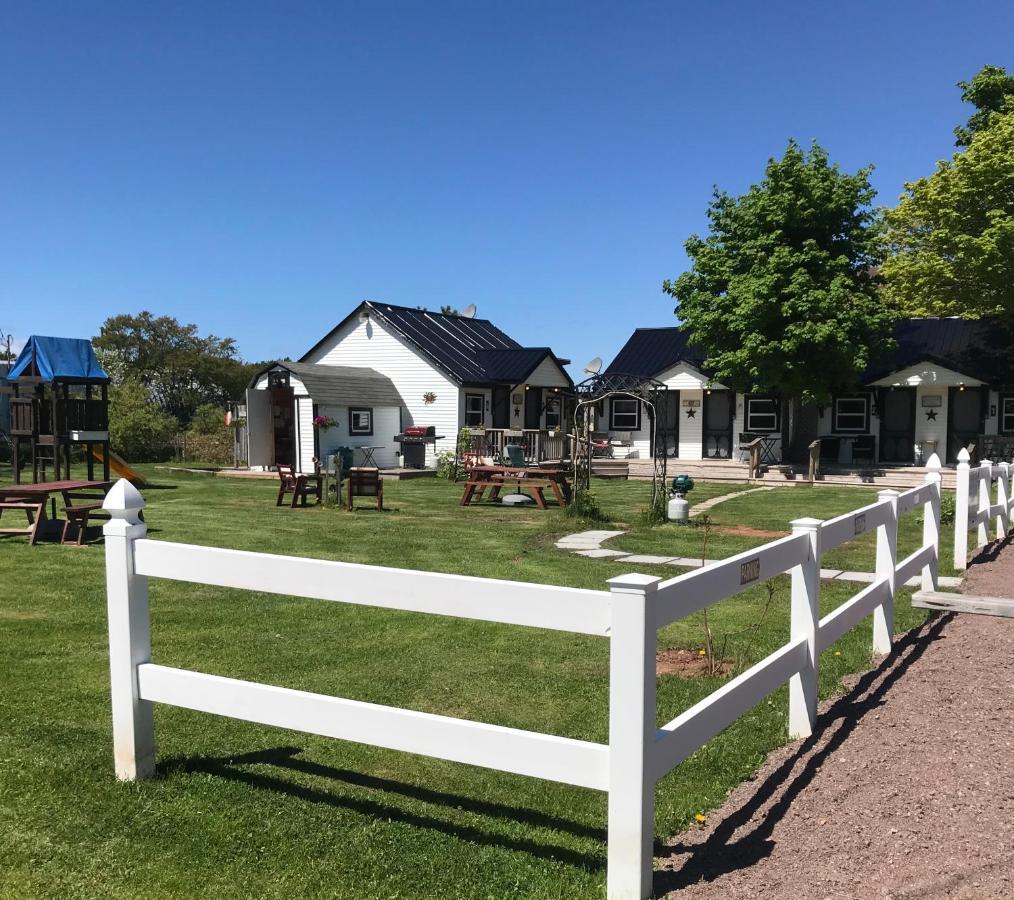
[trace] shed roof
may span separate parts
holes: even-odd
[[[7,375],[9,381],[26,376],[38,377],[48,382],[61,381],[84,383],[107,383],[110,379],[99,362],[89,341],[84,339],[41,336],[32,335],[28,340]]]
[[[354,405],[359,404],[376,407],[405,407],[405,402],[391,379],[370,368],[325,365],[278,361],[258,372],[251,381],[251,388],[265,372],[278,367],[288,370],[299,378],[314,401],[327,405]]]

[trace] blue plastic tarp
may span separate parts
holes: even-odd
[[[33,361],[39,376],[46,381],[61,379],[83,380],[95,382],[109,381],[109,377],[100,364],[89,341],[84,339],[32,336],[28,340],[7,376],[10,381],[29,371]]]

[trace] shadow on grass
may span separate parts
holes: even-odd
[[[475,844],[506,848],[591,871],[602,870],[605,865],[604,857],[549,844],[488,833],[478,828],[448,822],[412,812],[381,802],[346,796],[286,780],[282,775],[287,771],[309,775],[326,781],[386,792],[414,800],[501,819],[509,819],[534,827],[552,829],[605,843],[606,829],[586,825],[534,809],[475,799],[326,765],[299,758],[302,747],[283,746],[230,757],[186,757],[169,759],[159,766],[163,777],[179,774],[204,773],[259,789],[280,793],[306,801],[354,811],[375,818],[401,822],[419,828],[438,831]],[[278,774],[248,771],[243,766],[273,766]]]
[[[770,838],[773,829],[790,808],[794,800],[813,780],[820,767],[846,740],[866,715],[879,707],[890,689],[940,636],[944,626],[955,617],[948,613],[911,630],[896,642],[894,652],[879,667],[864,674],[852,690],[838,699],[819,719],[816,732],[804,741],[780,766],[758,785],[744,804],[720,823],[702,844],[679,843],[655,848],[660,859],[689,853],[688,859],[677,869],[657,871],[654,878],[654,897],[703,881],[711,881],[724,874],[746,868],[771,854],[774,846]],[[777,794],[777,799],[763,817],[746,833],[732,841],[733,833],[749,824],[756,813]],[[793,770],[801,763],[802,769],[793,775]]]

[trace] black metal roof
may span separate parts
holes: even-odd
[[[969,320],[954,318],[911,318],[899,320],[893,333],[897,346],[894,352],[869,367],[860,378],[861,383],[868,383],[921,362],[928,361],[985,382],[1014,383],[1014,332],[996,320]],[[607,368],[603,374],[627,373],[633,375],[656,376],[682,361],[708,372],[703,366],[705,354],[693,346],[686,328],[674,327],[637,329]]]
[[[563,367],[550,348],[525,348],[486,319],[472,318],[366,300],[361,304],[321,341],[303,356],[304,361],[351,318],[359,314],[364,308],[381,318],[451,378],[462,384],[518,383],[524,380],[547,355]]]

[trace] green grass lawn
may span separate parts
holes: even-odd
[[[15,537],[0,544],[0,897],[151,896],[405,898],[603,897],[606,797],[596,792],[164,707],[156,707],[158,779],[144,784],[119,784],[112,773],[102,549],[27,545]],[[601,742],[607,739],[608,643],[600,638],[155,581],[151,583],[153,658],[158,663]],[[631,567],[562,553],[553,546],[558,536],[585,527],[554,511],[457,506],[461,488],[437,480],[385,484],[388,511],[275,508],[274,483],[161,473],[142,467],[155,483],[145,490],[150,535],[156,539],[592,588]],[[696,813],[712,809],[785,738],[787,698],[783,688],[713,740],[658,785],[656,827],[660,839],[688,826]],[[788,638],[789,578],[781,577],[770,600],[763,585],[711,608],[715,636],[734,633],[728,648],[757,660]],[[735,498],[714,508],[714,521],[783,531],[789,518],[805,514],[829,517],[872,499],[870,490],[789,488]],[[595,482],[599,504],[628,533],[614,545],[671,555],[697,555],[702,529],[638,525],[649,490],[644,482]],[[869,665],[871,634],[868,620],[822,656],[821,695],[834,694],[842,676]],[[667,721],[720,685],[723,679],[664,676],[658,679],[658,722]],[[699,614],[660,632],[660,647],[703,647]],[[825,613],[849,598],[861,585],[825,582],[821,601]],[[872,551],[864,538],[857,549],[842,551],[842,563],[872,571]],[[764,541],[712,534],[713,557]],[[898,631],[923,621],[901,595],[897,611]],[[745,485],[698,485],[691,502]],[[671,578],[673,568],[644,569]]]

